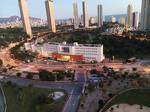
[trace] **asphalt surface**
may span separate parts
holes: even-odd
[[[76,112],[77,109],[79,104],[81,93],[82,95],[82,92],[85,80],[85,73],[83,71],[75,74],[77,78],[77,82],[79,82],[74,84],[75,85],[67,102],[64,108],[63,112]]]
[[[0,112],[4,112],[5,106],[4,99],[1,89],[0,91]]]

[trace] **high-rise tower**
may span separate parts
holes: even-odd
[[[144,30],[150,30],[150,0],[142,0],[142,4],[141,13],[141,29]]]
[[[139,13],[137,12],[133,12],[133,22],[132,26],[135,28],[138,28],[139,22]]]
[[[49,30],[50,30],[55,33],[56,31],[56,25],[55,20],[54,13],[53,0],[46,0],[45,2],[47,17],[48,26]]]
[[[127,13],[127,25],[131,27],[132,25],[132,19],[133,17],[132,16],[133,8],[131,4],[129,6],[128,4]]]
[[[74,2],[73,4],[73,8],[74,20],[74,27],[75,29],[79,28],[79,24],[78,11],[78,7],[77,2]]]
[[[103,10],[102,5],[98,5],[97,10],[98,16],[97,14],[98,20],[98,27],[102,27],[103,23]]]
[[[121,16],[119,22],[120,24],[125,25],[126,23],[126,17],[125,16]]]
[[[32,34],[30,22],[29,17],[27,6],[26,0],[19,0],[19,4],[21,16],[22,21],[24,30],[30,38],[32,38]]]
[[[83,23],[85,28],[88,28],[89,26],[89,21],[88,12],[87,1],[85,0],[82,2],[83,14]]]

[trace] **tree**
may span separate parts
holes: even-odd
[[[95,87],[93,84],[89,83],[87,87],[87,88],[89,92],[93,92],[94,91],[94,87]]]
[[[3,62],[0,58],[0,67],[2,67],[3,63]]]
[[[93,69],[89,72],[92,74],[97,74],[97,70],[95,69]]]
[[[28,73],[26,76],[27,79],[32,79],[33,77],[33,73]]]
[[[71,76],[71,80],[74,81],[75,79],[75,74],[72,73]]]
[[[143,105],[140,105],[140,109],[143,109]]]
[[[104,104],[104,102],[101,98],[98,102],[99,106],[99,108],[102,108]]]
[[[40,80],[47,81],[55,81],[55,75],[48,71],[44,70],[40,70],[39,72],[39,76]]]
[[[54,100],[52,96],[48,96],[45,94],[42,93],[36,96],[35,104],[36,103],[38,105],[50,104],[54,102]]]
[[[64,75],[61,73],[56,73],[57,80],[63,80],[64,79]]]
[[[17,75],[15,76],[20,77],[21,75],[21,73],[19,72],[15,74]]]
[[[108,95],[109,98],[112,98],[113,96],[112,92],[111,94],[110,92]]]
[[[137,69],[138,68],[134,67],[133,66],[132,71],[136,72],[134,71],[137,71]]]

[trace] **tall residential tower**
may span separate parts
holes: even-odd
[[[89,21],[88,12],[87,1],[85,0],[82,2],[83,14],[83,23],[85,28],[88,28],[89,26]]]
[[[139,13],[137,12],[133,12],[133,25],[132,26],[137,29],[139,25]]]
[[[55,20],[54,13],[53,0],[46,0],[45,2],[47,17],[48,26],[49,30],[50,30],[55,33],[56,31],[56,25]]]
[[[142,4],[141,13],[141,30],[150,30],[150,0],[142,0]]]
[[[98,16],[97,14],[98,18],[98,27],[102,27],[103,23],[103,10],[102,5],[98,5],[97,10]]]
[[[127,13],[127,24],[130,28],[132,25],[132,18],[133,8],[131,4],[129,6],[128,4]]]
[[[74,2],[73,4],[73,8],[74,20],[74,27],[75,29],[79,28],[79,24],[78,11],[78,7],[77,2]]]
[[[19,0],[19,4],[21,16],[22,21],[24,30],[30,38],[32,38],[32,34],[30,22],[29,17],[27,6],[26,0]]]

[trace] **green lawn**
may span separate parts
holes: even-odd
[[[34,88],[30,86],[26,87],[20,87],[15,85],[9,84],[3,84],[4,91],[6,96],[7,104],[7,112],[60,112],[60,109],[61,111],[63,107],[67,98],[67,94],[65,94],[65,96],[60,99],[56,101],[53,100],[47,97],[50,93],[51,93],[58,90],[55,90]],[[45,95],[46,97],[44,97]]]
[[[132,90],[124,93],[115,98],[115,99],[106,106],[108,107],[104,109],[104,112],[110,107],[115,104],[119,104],[126,103],[132,105],[133,104],[137,104],[146,106],[150,107],[150,90],[149,90],[135,89],[137,90]]]

